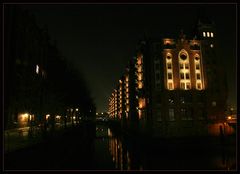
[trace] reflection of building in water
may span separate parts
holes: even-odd
[[[130,155],[127,149],[126,148],[119,139],[112,136],[112,133],[109,128],[108,130],[109,140],[109,150],[111,154],[112,158],[112,159],[115,164],[116,169],[123,170],[130,170],[131,168],[131,164]]]
[[[217,35],[214,23],[204,20],[199,20],[196,33],[192,36],[186,37],[182,31],[178,38],[146,39],[138,44],[135,56],[131,59],[127,68],[109,99],[109,111],[110,117],[119,120],[122,124],[130,130],[139,131],[155,136],[186,136],[205,135],[211,133],[218,125],[217,131],[219,136],[219,124],[224,124],[225,120],[226,99],[227,98],[226,89],[225,76],[222,68],[219,63],[219,58],[217,52],[217,45],[216,41]]]

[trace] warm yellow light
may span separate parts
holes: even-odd
[[[138,72],[142,72],[142,67],[140,66],[138,66]]]
[[[78,111],[78,108],[76,108],[76,111]]]
[[[60,119],[62,117],[58,115],[57,114],[56,119]]]
[[[129,77],[127,75],[125,80],[126,80],[127,83],[129,81]]]
[[[172,42],[172,40],[170,39],[166,39],[168,38],[164,39],[164,44],[171,44]]]
[[[145,104],[145,99],[143,98],[139,98],[139,108],[141,109],[145,107],[146,103]]]
[[[30,120],[34,120],[34,115],[28,115],[30,116]]]
[[[138,82],[138,88],[141,89],[143,88],[143,84],[140,80],[140,82]]]
[[[23,113],[25,114],[19,114],[19,117],[18,118],[20,122],[27,121],[29,114],[27,113]]]
[[[138,79],[139,81],[142,80],[142,74],[140,73],[138,73]]]
[[[98,113],[95,114],[98,115]]]
[[[129,111],[129,105],[127,105],[126,110],[128,113]]]
[[[230,116],[228,116],[228,120],[231,120],[233,118]]]
[[[137,62],[138,65],[142,64],[142,60],[141,57],[138,57]]]
[[[142,117],[142,111],[140,110],[138,110],[138,115],[140,120]]]
[[[44,117],[46,117],[47,120],[50,116],[50,114],[48,114]]]

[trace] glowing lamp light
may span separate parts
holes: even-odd
[[[39,74],[39,65],[36,65],[36,73]]]
[[[25,114],[20,114],[19,117],[20,120],[23,121],[27,119],[28,119],[29,114],[27,113],[23,113]]]
[[[230,120],[233,118],[230,116],[228,116],[227,119]]]
[[[47,120],[50,116],[50,114],[48,114],[44,117],[46,117]]]

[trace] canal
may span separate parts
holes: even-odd
[[[223,145],[218,137],[182,139],[144,139],[140,137],[128,137],[120,135],[116,135],[109,127],[102,125],[97,125],[96,128],[95,149],[96,169],[99,170],[236,170],[236,139],[234,136],[225,138],[225,142]]]
[[[226,137],[224,143],[222,143],[220,137],[199,138],[159,139],[152,139],[148,137],[132,136],[132,137],[124,135],[112,127],[110,129],[107,124],[97,124],[96,127],[86,123],[79,126],[69,128],[57,134],[53,132],[44,140],[32,145],[25,146],[17,150],[8,151],[4,155],[4,169],[7,170],[138,170],[225,170],[236,170],[236,136]],[[28,140],[27,137],[23,137],[26,144]],[[19,142],[16,140],[11,143]]]

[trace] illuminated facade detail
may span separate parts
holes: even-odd
[[[196,88],[198,90],[202,90],[202,82],[203,84],[202,80],[201,75],[201,70],[200,66],[201,64],[201,60],[199,54],[195,54],[194,60],[195,68],[195,74]]]
[[[167,75],[167,89],[169,90],[173,90],[174,88],[173,84],[174,84],[173,76],[173,72],[172,59],[172,55],[171,53],[167,53],[166,56],[165,61],[166,59],[166,69],[167,73],[166,71]]]
[[[166,137],[171,136],[204,135],[208,134],[207,122],[210,118],[214,118],[214,121],[219,121],[222,115],[216,113],[222,113],[224,106],[224,99],[219,98],[214,89],[221,87],[214,82],[219,80],[213,76],[214,73],[207,72],[218,72],[216,66],[212,64],[212,60],[216,60],[214,51],[216,48],[211,48],[211,44],[215,44],[215,39],[212,34],[216,32],[208,26],[204,26],[199,30],[198,35],[191,40],[187,38],[182,32],[179,38],[175,39],[164,38],[160,40],[151,39],[141,42],[137,46],[136,56],[129,61],[128,67],[129,71],[124,76],[122,91],[123,96],[118,98],[123,99],[122,109],[117,112],[123,116],[119,117],[121,124],[126,117],[126,123],[121,125],[128,130],[138,130],[142,132],[149,133],[153,136],[161,136]],[[217,104],[214,107],[211,102],[215,100]],[[223,99],[223,103],[218,101]],[[193,120],[191,123],[187,120]],[[198,25],[201,27],[201,23]]]
[[[169,90],[173,90],[173,83],[172,82],[168,82],[168,88]]]
[[[142,61],[143,58],[141,54],[137,57],[137,62],[136,66],[137,68],[137,73],[136,71],[137,75],[138,80],[137,78],[138,82],[138,89],[142,89],[143,87],[143,71],[142,73],[143,66],[142,68],[143,64],[142,66],[143,60]]]
[[[189,55],[187,51],[183,49],[179,52],[178,56],[179,66],[179,70],[180,78],[179,76],[180,82],[180,89],[187,90],[191,89],[191,83],[190,74],[189,59]]]

